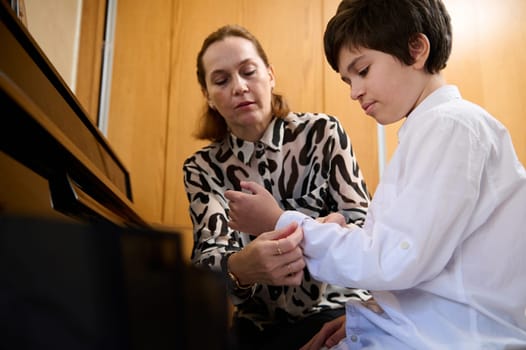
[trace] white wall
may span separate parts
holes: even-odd
[[[82,0],[24,0],[25,5],[27,22],[28,29],[46,55],[73,92],[75,92],[77,67],[82,5]]]

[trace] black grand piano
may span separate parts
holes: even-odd
[[[105,138],[87,117],[84,110],[6,1],[0,1],[0,324],[0,349],[225,349],[231,346],[227,338],[228,313],[223,283],[219,276],[190,266],[182,260],[180,233],[153,229],[134,208],[129,174]]]

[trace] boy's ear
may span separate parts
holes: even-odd
[[[426,35],[420,33],[413,37],[409,42],[409,49],[410,53],[414,60],[413,66],[418,69],[422,69],[424,67],[428,57],[429,57],[430,48],[430,44],[428,39]]]

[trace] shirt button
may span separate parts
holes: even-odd
[[[403,241],[402,243],[401,241],[400,247],[401,249],[406,250],[410,247],[410,245],[407,241]]]
[[[352,342],[357,342],[358,338],[358,336],[356,335],[352,335],[350,338]]]

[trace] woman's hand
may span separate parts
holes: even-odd
[[[334,346],[340,342],[346,336],[345,331],[345,316],[341,316],[337,318],[324,324],[320,331],[306,344],[299,350],[319,350],[324,346],[330,348]]]
[[[242,189],[249,191],[249,193],[239,191],[229,190],[225,191],[225,196],[229,201],[229,225],[232,229],[255,235],[274,230],[274,228],[280,216],[283,212],[274,198],[264,187],[254,182],[249,182],[241,181],[240,185]]]
[[[303,238],[303,232],[295,222],[282,229],[263,233],[247,245],[240,251],[230,256],[228,261],[229,265],[229,269],[239,280],[241,284],[246,285],[257,283],[272,285],[284,285],[297,286],[301,284],[303,277],[303,271],[305,263],[300,245]]]

